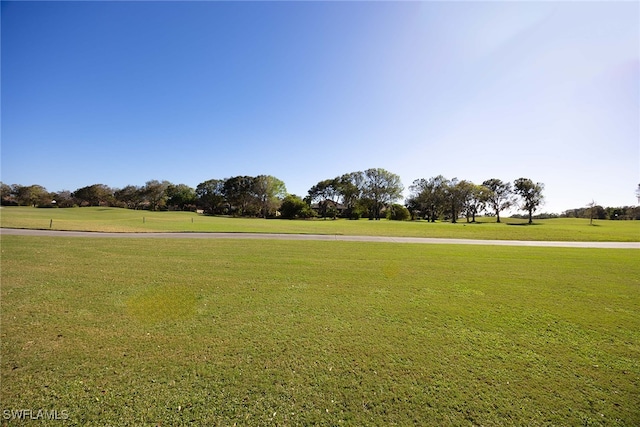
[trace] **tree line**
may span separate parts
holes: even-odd
[[[590,204],[586,207],[577,208],[566,210],[559,215],[549,215],[546,217],[575,218],[585,218],[605,220],[640,220],[640,206],[607,207],[596,204]]]
[[[475,222],[475,216],[485,211],[496,216],[497,223],[501,222],[500,213],[515,206],[527,212],[529,223],[533,221],[533,213],[542,205],[544,198],[542,193],[544,188],[544,184],[534,182],[528,178],[518,178],[513,183],[494,178],[486,180],[480,185],[467,180],[449,179],[439,175],[433,178],[416,180],[409,188],[411,193],[406,203],[413,215],[419,215],[432,222],[443,217],[448,218],[455,223],[460,216],[464,215],[468,222]]]
[[[71,207],[104,206],[151,210],[174,210],[195,211],[199,209],[211,214],[226,214],[244,216],[261,216],[266,217],[274,215],[286,193],[285,183],[273,176],[261,175],[256,177],[238,176],[222,180],[212,179],[199,184],[195,189],[185,184],[175,184],[168,181],[150,180],[141,186],[131,185],[115,189],[103,184],[95,184],[79,188],[74,191],[49,192],[39,184],[29,186],[0,184],[0,197],[3,205],[13,205],[66,208]]]
[[[201,210],[206,214],[258,217],[273,217],[279,215],[289,218],[306,218],[316,216],[318,212],[311,207],[314,201],[320,202],[323,216],[327,214],[326,201],[318,199],[318,194],[309,195],[303,199],[298,196],[289,194],[283,181],[271,175],[237,176],[229,178],[207,180],[193,188],[185,184],[176,184],[166,181],[150,180],[142,186],[128,185],[123,188],[115,189],[103,184],[95,184],[79,188],[74,191],[49,192],[41,185],[26,186],[15,184],[10,186],[1,182],[0,196],[2,204],[44,207],[107,206],[135,209],[160,210]],[[399,176],[382,169],[369,169],[363,172],[356,172],[344,175],[340,188],[341,202],[347,204],[350,217],[369,215],[378,220],[388,204],[401,199],[403,189]]]
[[[404,189],[399,176],[382,168],[374,168],[363,171],[352,172],[330,179],[322,180],[310,188],[304,200],[307,205],[314,207],[320,217],[335,217],[339,216],[354,219],[365,217],[372,219],[379,220],[384,212],[402,198],[402,193]]]
[[[488,214],[495,216],[497,223],[501,221],[500,213],[515,207],[527,214],[517,216],[533,221],[536,212],[544,201],[544,185],[527,178],[519,178],[511,182],[493,178],[477,184],[467,180],[448,179],[441,175],[425,179],[415,180],[409,187],[409,195],[402,205],[397,203],[402,199],[404,188],[398,175],[381,168],[372,168],[322,180],[310,188],[304,197],[289,194],[283,181],[271,175],[245,176],[207,180],[193,188],[185,184],[176,184],[166,181],[150,180],[141,186],[129,185],[122,188],[112,188],[104,184],[94,184],[71,191],[49,192],[41,185],[28,186],[0,184],[0,198],[2,205],[17,205],[42,207],[107,206],[133,209],[202,211],[207,214],[258,217],[309,218],[318,216],[323,218],[378,219],[384,217],[396,220],[422,219],[431,222],[442,220],[457,222],[461,217],[473,223],[477,215]],[[581,217],[601,219],[640,219],[640,208],[630,207],[614,208],[592,207],[567,210],[562,215],[546,214],[541,217]]]

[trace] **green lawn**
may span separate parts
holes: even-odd
[[[1,260],[1,400],[3,410],[24,408],[66,411],[68,425],[182,425],[326,425],[640,425],[640,267],[637,250],[578,249],[258,240],[103,239],[3,236]]]
[[[640,221],[596,221],[591,226],[588,219],[557,219],[536,221],[535,225],[527,225],[525,220],[507,218],[497,225],[494,218],[481,218],[478,224],[468,224],[464,221],[454,225],[448,222],[432,224],[424,221],[409,222],[356,220],[274,220],[204,216],[189,212],[156,212],[109,208],[41,209],[22,207],[5,207],[0,210],[0,223],[1,227],[72,230],[134,232],[168,231],[173,232],[246,232],[393,236],[517,240],[570,241],[640,241]]]

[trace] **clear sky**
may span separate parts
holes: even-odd
[[[303,196],[318,181],[354,171],[380,166],[399,175],[406,189],[416,179],[442,175],[479,183],[492,177],[510,181],[523,176],[545,184],[546,205],[540,210],[555,213],[594,201],[605,206],[636,205],[634,193],[640,179],[640,2],[617,2],[159,2],[1,2],[1,99],[2,103],[1,180],[8,184],[41,184],[51,191],[70,190],[100,182],[116,188],[157,179],[194,186],[208,179],[269,173],[284,181],[289,192]]]

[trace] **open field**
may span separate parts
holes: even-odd
[[[202,425],[566,425],[640,425],[640,267],[636,250],[578,249],[259,240],[101,239],[3,236],[1,266],[1,399],[3,410],[27,408],[66,411],[68,425],[180,425],[195,420]]]
[[[204,216],[189,212],[155,212],[108,208],[41,209],[24,207],[5,207],[0,210],[0,223],[1,227],[44,229],[97,231],[110,232],[226,232],[285,233],[419,237],[474,239],[562,241],[640,241],[640,221],[595,221],[593,226],[585,219],[561,219],[541,220],[530,226],[523,220],[506,218],[501,224],[496,224],[494,218],[481,218],[478,224],[428,223],[424,221],[410,222],[360,220],[356,221],[344,220],[274,220]]]

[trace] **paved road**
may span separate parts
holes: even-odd
[[[378,242],[428,244],[452,244],[475,245],[510,246],[549,247],[639,249],[640,249],[640,242],[578,242],[544,241],[496,240],[484,240],[437,238],[403,237],[331,235],[251,233],[221,233],[211,232],[203,233],[181,232],[118,233],[104,232],[63,231],[47,230],[14,229],[1,228],[0,236],[11,235],[61,237],[126,238],[160,238],[173,239],[177,238],[200,239],[263,239],[286,240],[327,241]]]

